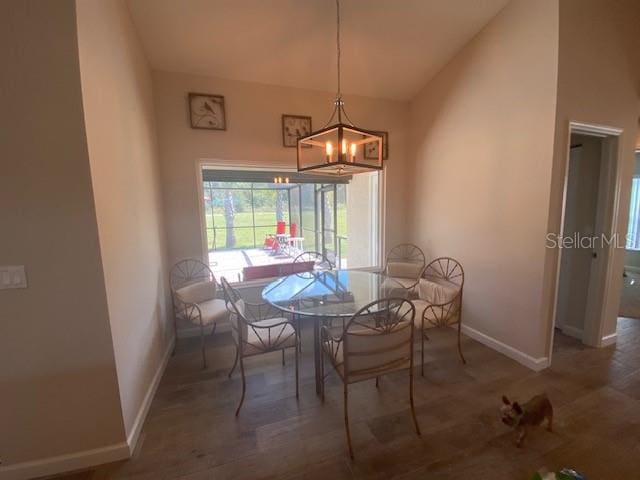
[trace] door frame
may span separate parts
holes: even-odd
[[[571,138],[572,133],[603,138],[602,161],[607,161],[606,168],[600,172],[608,177],[605,184],[601,183],[600,188],[604,187],[604,191],[599,191],[599,197],[604,196],[604,204],[598,201],[597,210],[603,208],[602,233],[610,238],[617,238],[613,235],[618,231],[618,221],[622,183],[621,153],[623,129],[613,127],[574,121],[570,121],[566,139],[563,193],[561,208],[560,238],[564,237],[564,231],[569,173],[569,162]],[[603,331],[608,310],[609,294],[612,285],[616,280],[614,273],[614,255],[616,250],[615,246],[610,245],[605,248],[606,252],[603,256],[600,269],[594,273],[600,278],[596,279],[602,287],[602,294],[596,303],[597,315],[586,316],[582,340],[585,344],[596,347],[605,346],[611,342],[605,342],[603,338]],[[556,267],[552,319],[550,327],[549,358],[550,363],[553,353],[553,342],[555,331],[563,248],[558,248],[558,255]],[[587,324],[589,318],[594,319]]]

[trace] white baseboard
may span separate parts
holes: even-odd
[[[612,333],[614,334],[607,335],[602,337],[600,347],[604,347],[615,344],[617,341],[617,333]]]
[[[548,357],[535,358],[528,355],[485,334],[473,328],[463,324],[461,329],[464,334],[493,349],[499,352],[525,366],[535,371],[543,370],[549,366],[549,361]]]
[[[576,327],[573,327],[568,325],[564,325],[560,328],[564,334],[572,337],[582,341],[583,337],[583,330]]]
[[[155,373],[126,441],[105,447],[31,461],[0,467],[0,480],[23,480],[66,472],[87,469],[94,466],[130,458],[135,448],[146,417],[167,364],[173,350],[175,337],[169,344]]]
[[[171,356],[176,339],[174,338],[169,343],[161,361],[157,369],[146,393],[130,432],[127,437],[127,442],[130,454],[132,456],[137,443],[145,420],[159,384]]]
[[[636,266],[626,265],[624,267],[624,271],[629,272],[636,274],[640,274],[640,267]]]
[[[96,465],[127,459],[130,456],[128,443],[122,442],[120,443],[95,449],[77,452],[69,454],[52,457],[0,467],[0,479],[5,480],[24,480],[62,472],[86,469]]]

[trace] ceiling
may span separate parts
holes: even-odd
[[[231,79],[327,91],[336,91],[336,2],[329,0],[128,0],[130,11],[152,67],[158,70],[207,75]],[[342,68],[342,89],[344,93],[403,100],[409,99],[506,4],[509,0],[341,0]]]

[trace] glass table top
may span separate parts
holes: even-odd
[[[391,278],[372,272],[349,270],[338,270],[334,271],[318,271],[299,273],[280,278],[267,285],[262,292],[263,299],[281,310],[300,315],[330,317],[349,317],[356,313],[359,309],[372,302],[383,298],[394,297],[407,298],[408,292],[402,285]]]

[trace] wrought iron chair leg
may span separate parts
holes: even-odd
[[[379,389],[379,377],[376,377],[375,385],[377,389],[378,387]]]
[[[296,391],[296,397],[298,400],[299,396],[299,360],[298,347],[296,346],[294,347],[295,353],[295,371]]]
[[[325,384],[324,361],[324,348],[321,339],[319,349],[320,347],[320,366],[321,388],[321,400],[324,404],[325,398]]]
[[[235,369],[238,362],[239,352],[237,347],[236,346],[235,357],[234,362],[232,367],[228,374],[228,378],[231,378],[232,374]]]
[[[213,335],[215,333],[217,325],[217,322],[215,322],[214,321],[212,330],[211,335]]]
[[[463,364],[466,364],[466,361],[463,355],[461,345],[461,319],[459,319],[458,326],[457,340],[458,348],[459,355],[461,359]]]
[[[240,358],[239,357],[240,366],[242,381],[242,392],[240,401],[236,411],[235,414],[236,418],[239,414],[239,412],[242,405],[245,397],[246,387],[245,373],[244,368],[243,359],[241,354],[239,354]]]
[[[424,377],[424,357],[425,337],[424,320],[423,318],[422,324],[422,328],[420,332],[421,340],[421,376]]]
[[[201,368],[206,369],[207,367],[207,363],[205,351],[205,341],[204,326],[201,320],[200,328],[201,326],[201,351],[202,353],[203,367]]]
[[[174,315],[174,343],[171,355],[174,356],[176,352],[177,343],[178,339],[178,335],[177,320],[175,317],[175,312]]]
[[[285,363],[285,350],[283,347],[282,352],[282,364],[284,367]]]
[[[350,457],[353,461],[354,457],[350,433],[348,413],[348,384],[344,382],[344,417],[347,442]]]
[[[413,368],[410,368],[409,372],[410,378],[409,384],[410,394],[410,403],[411,411],[417,435],[421,437],[421,432],[417,421],[414,404],[413,393]]]

